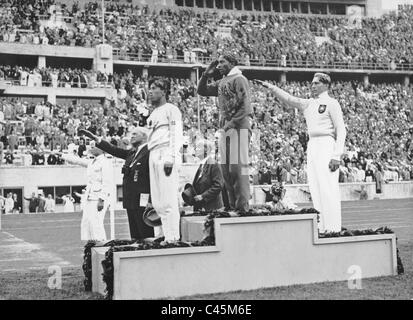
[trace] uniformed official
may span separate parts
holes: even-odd
[[[104,227],[104,216],[109,205],[111,189],[113,183],[113,172],[110,162],[105,156],[102,150],[97,148],[94,141],[91,141],[90,147],[90,153],[96,158],[90,159],[81,158],[72,154],[62,154],[62,158],[67,162],[87,167],[86,176],[87,174],[87,184],[85,194],[85,202],[83,205],[83,213],[81,223],[81,239],[86,241],[91,240],[106,241],[107,239]]]
[[[154,109],[147,120],[148,127],[150,130],[148,138],[148,148],[150,152],[149,161],[149,166],[151,186],[151,203],[161,219],[162,227],[155,227],[155,237],[160,237],[164,236],[166,242],[172,242],[180,240],[180,218],[178,198],[179,182],[179,176],[178,172],[181,162],[181,158],[180,149],[183,143],[183,129],[181,112],[177,106],[167,102],[170,91],[170,85],[168,80],[156,79],[149,82],[149,98]]]
[[[155,235],[152,227],[147,226],[144,222],[142,217],[149,200],[150,190],[149,167],[149,153],[147,145],[147,129],[142,127],[132,127],[129,132],[130,134],[130,142],[132,149],[128,150],[115,146],[99,137],[87,130],[80,130],[80,132],[97,142],[97,147],[114,156],[126,160],[122,169],[123,177],[123,207],[127,212],[131,239],[141,240]]]
[[[344,146],[346,135],[346,131],[341,108],[337,100],[329,96],[328,92],[331,82],[330,76],[323,73],[316,73],[313,78],[311,87],[313,96],[311,99],[303,99],[291,96],[290,94],[272,84],[258,80],[256,81],[265,87],[271,89],[277,98],[288,106],[296,108],[303,112],[307,124],[309,137],[310,137],[307,149],[307,166],[309,187],[314,206],[320,213],[319,232],[337,232],[341,231],[341,207],[338,177],[339,171],[340,158],[344,151]]]

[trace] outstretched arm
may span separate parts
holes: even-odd
[[[271,90],[277,98],[278,99],[283,103],[290,107],[296,108],[302,110],[302,111],[307,107],[309,103],[309,99],[304,99],[292,96],[287,92],[275,85],[271,84],[271,83],[259,80],[254,80],[254,81]]]
[[[123,149],[113,145],[105,140],[99,139],[100,140],[96,145],[98,148],[118,158],[120,158],[126,160],[127,156],[128,157],[130,150]]]
[[[117,147],[108,142],[104,140],[100,137],[87,130],[83,129],[81,129],[78,134],[82,134],[88,137],[96,142],[96,146],[100,149],[118,158],[125,159],[125,161],[129,154],[128,150]]]
[[[69,163],[79,165],[85,167],[87,167],[89,163],[89,161],[88,159],[80,158],[80,157],[69,154],[62,154],[62,159]]]

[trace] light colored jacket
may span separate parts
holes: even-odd
[[[74,155],[68,154],[63,154],[62,158],[66,161],[70,163],[80,165],[87,168],[86,176],[87,174],[87,183],[85,195],[85,200],[96,200],[101,199],[106,201],[110,199],[111,188],[114,182],[113,177],[113,171],[109,160],[103,154],[98,156],[94,159],[86,159],[78,157]]]
[[[53,199],[46,198],[45,201],[45,207],[44,205],[45,212],[54,212],[55,210],[55,200]]]

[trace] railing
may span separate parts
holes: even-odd
[[[273,67],[284,68],[302,68],[333,69],[358,70],[371,70],[394,71],[413,71],[413,63],[389,63],[351,62],[332,62],[316,61],[294,60],[267,60],[249,59],[249,63],[244,59],[239,60],[241,66]],[[120,60],[154,63],[187,64],[208,64],[212,62],[213,58],[211,57],[196,57],[195,60],[186,59],[182,56],[177,56],[173,58],[162,55],[158,55],[157,59],[148,54],[141,54],[125,52],[118,49],[113,49],[113,58]]]
[[[80,88],[84,89],[107,88],[113,88],[114,86],[113,82],[108,82],[97,81],[92,84],[90,83],[82,83],[76,84],[72,82],[60,81],[55,82],[49,81],[41,81],[41,86],[40,83],[35,81],[30,85],[26,80],[26,84],[22,84],[21,80],[15,79],[6,78],[4,79],[0,79],[0,83],[11,86],[32,87],[42,87],[65,88]]]
[[[288,68],[302,68],[331,69],[354,70],[358,70],[397,71],[413,71],[413,63],[397,63],[379,62],[375,63],[369,62],[349,62],[337,61],[331,62],[302,60],[262,59],[239,59],[240,66],[263,67]],[[116,60],[135,61],[139,62],[177,64],[202,64],[206,65],[212,62],[213,57],[196,56],[195,58],[181,56],[159,55],[155,58],[150,54],[140,54],[133,52],[129,52],[118,48],[113,48],[113,58]]]
[[[12,163],[7,163],[5,158],[3,155],[3,162],[0,162],[0,168],[28,167],[45,167],[66,166],[71,165],[66,162],[61,163],[49,164],[47,163],[47,159],[50,154],[54,154],[56,150],[45,149],[41,150],[45,160],[43,164],[33,164],[32,162],[28,162],[29,158],[26,158],[26,155],[29,150],[25,148],[25,145],[19,145],[19,148],[14,150],[12,153],[13,157]],[[112,156],[107,154],[105,157],[111,160],[114,166],[120,166],[124,164],[124,160]],[[64,149],[58,151],[64,154],[68,154],[70,150]],[[88,156],[82,158],[90,159]],[[33,153],[38,153],[36,152],[30,152]],[[9,151],[5,152],[8,153]]]

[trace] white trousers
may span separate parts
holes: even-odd
[[[104,208],[100,211],[97,210],[98,200],[86,200],[83,205],[83,213],[81,223],[81,240],[87,241],[89,240],[106,241],[107,239],[104,227],[104,219],[106,211],[108,207],[105,200]]]
[[[174,163],[172,171],[170,175],[166,177],[164,170],[164,164],[167,148],[161,148],[150,151],[149,164],[151,198],[153,207],[161,218],[162,226],[154,228],[155,237],[165,236],[165,241],[174,241],[180,239],[180,217],[178,200],[179,182],[178,167],[179,163]]]
[[[310,138],[308,145],[307,155],[308,169],[308,176],[309,188],[313,202],[314,208],[320,212],[319,232],[323,232],[330,231],[337,232],[341,231],[341,207],[339,185],[338,178],[339,170],[331,172],[329,168],[329,163],[332,157],[335,143],[335,140],[331,137],[328,136],[324,137]]]

